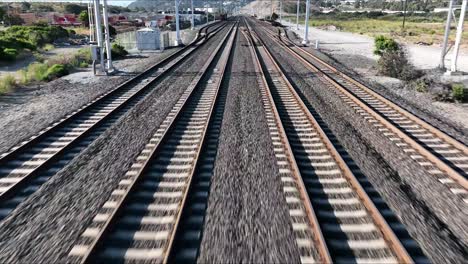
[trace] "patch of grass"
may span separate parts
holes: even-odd
[[[45,51],[50,51],[54,49],[55,47],[54,45],[50,44],[45,44],[43,48],[41,48]]]
[[[404,31],[402,29],[402,16],[392,15],[387,15],[375,18],[371,17],[360,16],[343,19],[337,14],[322,15],[312,15],[309,25],[316,27],[322,27],[335,26],[338,30],[360,34],[361,33],[373,37],[380,35],[390,36],[398,40],[412,43],[421,42],[432,44],[433,43],[442,43],[444,32],[444,20],[439,18],[409,17],[406,22]],[[465,29],[463,35],[464,39],[468,38],[468,22],[465,22]],[[451,34],[450,39],[453,42],[455,38],[455,34]],[[294,22],[296,17],[291,17]],[[303,18],[300,23],[304,24]],[[402,34],[402,31],[407,33]]]
[[[23,69],[21,70],[18,71],[19,78],[20,76],[19,83],[23,85],[27,85],[29,83],[28,72],[26,70]]]
[[[46,75],[48,69],[48,65],[44,63],[33,63],[29,65],[27,69],[27,76],[30,82],[31,81],[43,81],[47,80]]]
[[[464,102],[466,99],[465,92],[465,88],[463,84],[453,84],[452,87],[452,95],[455,100],[460,102]]]
[[[16,83],[16,81],[13,75],[9,74],[8,74],[1,78],[0,79],[0,94],[3,94],[9,92],[11,89]]]

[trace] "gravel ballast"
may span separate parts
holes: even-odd
[[[437,263],[449,261],[456,263],[461,263],[466,252],[467,226],[464,220],[464,203],[433,177],[426,172],[400,149],[390,142],[339,99],[335,93],[327,88],[301,64],[290,57],[275,44],[269,41],[269,47],[273,49],[275,57],[279,59],[288,76],[306,100],[321,116],[373,185],[407,228],[409,232],[418,242],[431,261]]]
[[[196,56],[191,57],[182,65],[176,68],[175,72],[156,86],[155,91],[139,103],[93,143],[79,156],[32,195],[5,219],[0,226],[0,262],[7,263],[55,263],[65,260],[74,243],[91,221],[129,167],[175,103],[199,70],[221,38],[220,34],[214,37],[207,45],[201,48]],[[227,28],[222,32],[227,33]]]
[[[212,181],[198,263],[299,263],[299,253],[293,236],[285,199],[283,193],[273,150],[273,146],[270,140],[264,111],[261,104],[261,97],[254,72],[253,63],[244,37],[239,33],[239,37],[236,47],[232,68],[228,68],[228,90],[226,106],[224,114]]]

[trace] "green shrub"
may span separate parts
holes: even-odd
[[[0,79],[0,94],[6,93],[11,90],[11,89],[16,83],[16,81],[13,75],[9,74],[8,74],[1,78]]]
[[[452,95],[454,99],[460,102],[464,102],[466,98],[465,97],[465,88],[463,84],[453,84],[452,87]]]
[[[383,53],[390,52],[394,52],[399,50],[400,48],[398,44],[394,39],[382,35],[375,37],[375,47],[374,54],[378,55],[382,55]]]
[[[64,76],[68,74],[69,72],[69,71],[65,65],[59,64],[55,64],[48,68],[45,75],[46,76],[44,76],[46,80],[50,80]]]
[[[421,74],[410,64],[404,51],[400,50],[389,52],[384,52],[378,61],[378,70],[380,74],[408,81],[418,78]]]
[[[417,92],[424,93],[428,91],[428,86],[426,82],[424,80],[420,79],[420,80],[415,81],[413,84],[414,87]]]
[[[0,48],[0,61],[11,61],[15,60],[18,54],[18,51],[15,49],[10,48],[6,48],[2,50]]]
[[[125,57],[128,53],[123,46],[119,45],[120,44],[113,43],[112,45],[111,52],[112,58],[118,59],[119,58]]]

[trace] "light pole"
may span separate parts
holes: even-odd
[[[299,27],[299,21],[300,5],[300,0],[297,0],[297,8],[296,23],[296,28],[298,31]]]
[[[310,4],[310,0],[307,0],[306,3],[306,8],[305,25],[305,34],[304,39],[302,43],[302,44],[306,45],[309,44],[308,36],[309,26],[309,14]]]

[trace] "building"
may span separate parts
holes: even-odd
[[[71,14],[53,14],[52,17],[50,24],[52,25],[67,26],[80,26],[82,23],[78,20],[77,15]]]

